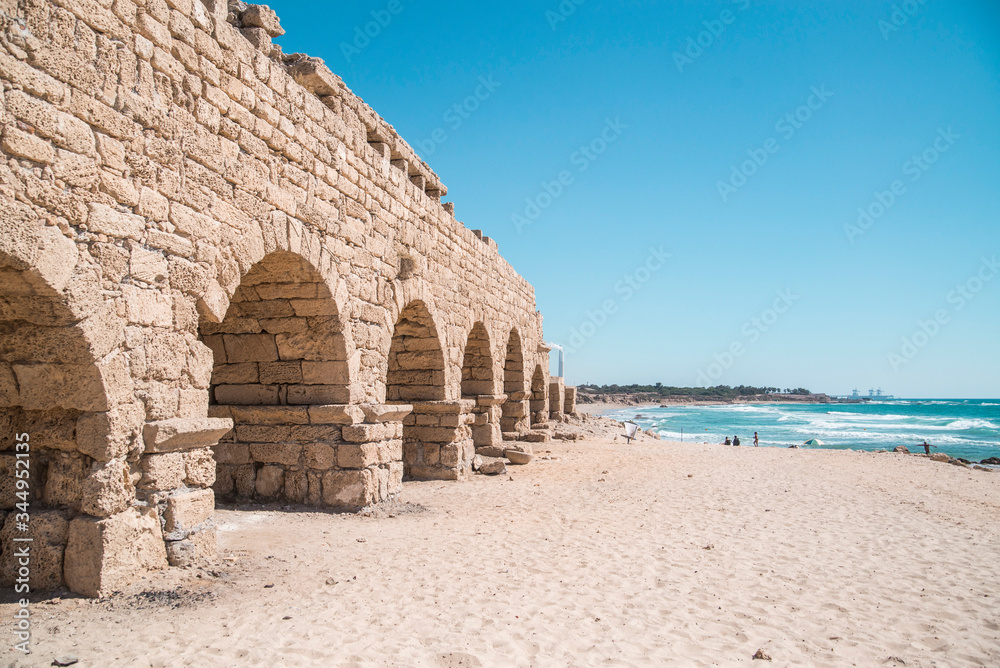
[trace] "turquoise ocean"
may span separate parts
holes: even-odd
[[[874,451],[891,450],[900,444],[919,452],[916,446],[926,440],[937,447],[931,452],[942,452],[977,462],[990,457],[1000,457],[1000,400],[976,400],[908,399],[848,404],[745,404],[702,406],[670,406],[615,409],[605,414],[617,420],[632,420],[645,429],[653,429],[667,440],[720,443],[727,437],[739,436],[743,445],[753,446],[754,431],[759,433],[762,446],[787,448],[814,438],[823,441],[826,448]]]

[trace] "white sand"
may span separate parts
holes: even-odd
[[[465,483],[406,483],[401,504],[419,504],[425,511],[399,504],[393,516],[366,517],[274,510],[220,510],[222,554],[232,556],[212,573],[174,570],[152,576],[109,603],[76,599],[34,604],[36,654],[17,665],[45,666],[59,654],[77,654],[81,666],[713,666],[903,666],[919,666],[1000,665],[1000,476],[901,455],[653,443],[628,446],[601,441],[546,445],[560,459],[511,468],[512,479],[477,477]],[[175,609],[158,603],[140,606],[135,592],[178,588],[186,592]],[[750,659],[761,648],[775,660],[771,664]],[[2,605],[2,619],[10,620],[11,605]]]

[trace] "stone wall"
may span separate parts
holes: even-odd
[[[547,416],[548,355],[532,288],[500,256],[495,242],[458,222],[438,177],[391,128],[317,59],[283,53],[271,40],[283,32],[268,8],[209,0],[0,0],[0,128],[0,521],[0,578],[10,578],[11,550],[15,433],[30,434],[34,586],[64,585],[88,595],[107,594],[146,570],[209,560],[215,552],[214,496],[285,501],[348,509],[370,505],[398,493],[404,476],[455,479],[468,475],[475,447],[499,444],[502,432],[516,436]]]

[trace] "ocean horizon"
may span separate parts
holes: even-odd
[[[871,451],[890,450],[902,445],[914,452],[921,451],[917,446],[926,441],[935,446],[932,450],[976,462],[992,457],[1000,457],[1000,399],[921,399],[917,398],[865,402],[858,404],[816,403],[752,403],[687,406],[679,405],[616,408],[603,414],[618,420],[632,420],[645,429],[653,429],[665,440],[716,443],[722,443],[726,437],[739,436],[742,446],[753,446],[754,432],[758,432],[761,446],[787,448],[814,439],[822,441],[825,449],[844,449]]]

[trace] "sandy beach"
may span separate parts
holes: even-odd
[[[585,441],[545,443],[532,463],[498,477],[477,476],[464,483],[411,482],[397,501],[366,515],[340,515],[278,507],[220,508],[220,564],[205,570],[170,569],[147,578],[109,601],[49,597],[34,603],[34,653],[26,659],[7,651],[4,666],[48,666],[57,655],[74,654],[82,666],[702,666],[767,665],[751,658],[761,649],[775,666],[996,665],[1000,662],[1000,593],[995,572],[1000,546],[1000,476],[905,455],[678,444],[647,439],[631,446],[593,437]],[[8,620],[13,608],[5,599],[1,614]]]

